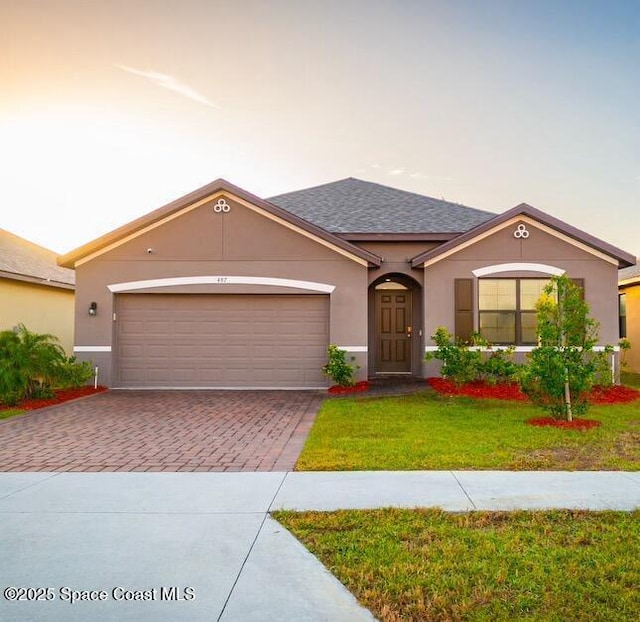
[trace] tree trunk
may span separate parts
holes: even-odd
[[[566,420],[570,422],[573,420],[572,413],[571,397],[570,390],[569,379],[568,368],[565,367],[565,374],[564,391],[565,395],[566,415]]]

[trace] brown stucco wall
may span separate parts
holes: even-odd
[[[9,279],[0,279],[0,330],[11,329],[21,322],[32,332],[51,334],[58,337],[60,344],[68,354],[72,354],[73,342],[74,312],[74,291],[60,288],[46,286]]]
[[[187,276],[259,276],[319,282],[336,286],[330,297],[330,342],[343,346],[367,347],[367,267],[249,208],[230,196],[225,196],[232,209],[227,213],[214,213],[211,201],[76,267],[76,346],[113,346],[114,321],[113,316],[115,295],[109,291],[107,285],[140,280]],[[158,292],[225,293],[314,293],[307,290],[222,284],[156,288],[148,291]],[[78,358],[89,360],[100,366],[100,382],[110,385],[113,359],[110,352],[77,352]],[[367,378],[367,353],[357,353],[356,358],[361,368],[359,378]],[[88,316],[88,306],[93,301],[98,303],[98,314],[94,317]]]
[[[383,259],[382,266],[369,270],[369,283],[373,282],[382,276],[392,273],[397,273],[409,275],[421,285],[423,281],[423,270],[418,268],[412,268],[410,263],[412,258],[437,246],[439,244],[432,242],[403,242],[399,241],[387,242],[356,242],[353,243],[377,255]]]
[[[618,340],[617,277],[618,266],[613,264],[538,228],[527,222],[528,239],[517,239],[513,235],[517,222],[424,269],[425,332],[428,346],[434,343],[430,337],[440,325],[454,332],[454,278],[473,278],[472,270],[496,264],[521,262],[545,264],[565,270],[570,277],[584,279],[586,300],[590,307],[592,316],[600,322],[600,343],[616,345]],[[506,277],[544,277],[544,274],[527,271],[494,274],[495,278]],[[475,305],[475,326],[477,329],[477,283],[474,289]],[[436,366],[432,363],[425,367],[425,374],[433,374]]]

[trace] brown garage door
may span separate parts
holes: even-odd
[[[323,387],[327,384],[320,369],[325,362],[328,337],[328,296],[304,295],[234,295],[120,294],[117,301],[117,348],[116,369],[117,387]]]

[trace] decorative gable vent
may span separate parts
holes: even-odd
[[[525,224],[520,223],[517,227],[513,234],[516,239],[527,239],[530,235],[528,230],[526,228]]]
[[[213,211],[216,213],[227,213],[229,212],[231,208],[229,204],[227,203],[225,199],[221,198],[220,198],[213,207]]]

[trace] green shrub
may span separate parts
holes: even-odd
[[[353,386],[355,383],[354,373],[361,367],[349,364],[346,359],[346,351],[340,349],[335,345],[329,345],[328,350],[328,360],[327,364],[323,366],[322,370],[324,374],[332,378],[336,385],[344,387]],[[351,361],[355,360],[355,357],[351,357]]]
[[[94,376],[94,369],[92,364],[87,361],[77,362],[76,357],[73,356],[66,359],[62,362],[57,371],[57,388],[75,388],[83,386]]]
[[[444,327],[439,327],[432,337],[438,349],[434,352],[428,352],[425,356],[426,360],[438,359],[442,362],[441,371],[441,376],[452,380],[457,384],[462,384],[480,379],[480,369],[482,358],[480,351],[470,349],[470,345],[460,341],[456,341],[451,333]]]
[[[620,356],[620,367],[625,370],[628,365],[627,358],[627,354],[631,347],[631,342],[627,338],[623,338],[619,340]]]
[[[90,363],[77,364],[73,357],[67,358],[56,337],[49,334],[39,334],[30,331],[21,323],[13,330],[0,331],[0,401],[8,405],[13,405],[25,398],[44,398],[53,396],[53,389],[60,387],[81,386],[92,376]]]
[[[507,348],[492,349],[489,347],[487,351],[483,353],[483,360],[481,364],[481,378],[490,384],[494,384],[514,381],[519,373],[522,366],[517,364],[512,360],[515,352],[515,345]]]
[[[457,384],[461,384],[481,380],[494,384],[513,380],[520,367],[512,361],[515,347],[493,349],[483,337],[477,333],[472,334],[470,343],[454,339],[452,334],[444,327],[439,327],[432,337],[438,348],[435,352],[428,352],[425,356],[426,360],[438,359],[442,362],[441,373],[442,377],[450,379]]]

